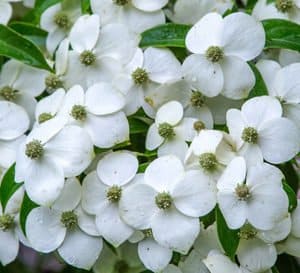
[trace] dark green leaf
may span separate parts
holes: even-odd
[[[148,162],[140,164],[138,169],[138,173],[144,173],[147,167],[149,166],[150,162]]]
[[[272,267],[272,273],[280,273],[276,267],[274,267],[276,266]]]
[[[290,187],[295,191],[293,192],[297,192],[299,187],[299,179],[298,175],[293,166],[292,162],[285,162],[287,163],[282,164],[279,166],[285,177],[286,182],[288,183]]]
[[[287,184],[289,183],[283,182],[283,188],[285,191],[288,197],[289,201],[289,212],[292,212],[297,206],[297,198],[296,194],[292,188]]]
[[[142,33],[142,38],[140,44],[141,47],[146,47],[150,46],[159,47],[179,47],[184,48],[185,46],[185,38],[191,26],[178,24],[169,23],[167,24],[162,25],[149,29]]]
[[[203,224],[205,228],[205,229],[214,223],[216,218],[215,217],[216,215],[215,210],[212,210],[211,212],[206,215],[201,217],[200,219]]]
[[[297,24],[290,21],[279,19],[268,19],[262,21],[266,34],[266,48],[282,48],[300,51],[300,25]]]
[[[20,222],[21,228],[24,234],[26,235],[26,220],[28,215],[31,211],[33,209],[39,206],[33,202],[28,196],[25,192],[25,194],[22,203],[20,211]]]
[[[250,63],[248,63],[250,66],[252,70],[255,75],[256,81],[255,85],[251,91],[250,92],[248,99],[259,96],[268,95],[268,91],[265,83],[263,79],[261,74],[254,64]]]
[[[147,124],[139,119],[132,117],[134,118],[129,118],[130,132],[130,134],[133,134],[146,133],[149,127]]]
[[[177,266],[178,266],[179,263],[181,258],[181,254],[177,252],[173,252],[173,255],[171,260],[171,264],[173,264]]]
[[[0,55],[16,59],[28,65],[47,70],[52,71],[45,59],[42,53],[35,44],[34,44],[29,40],[23,37],[18,33],[10,28],[0,24]]]
[[[286,254],[281,254],[283,255],[279,255],[276,263],[276,267],[279,273],[299,273],[300,271],[300,266],[296,258]]]
[[[81,0],[81,5],[82,13],[87,14],[91,13],[91,11],[90,0]]]
[[[246,8],[247,10],[251,10],[251,12],[258,0],[248,0],[247,3]]]
[[[228,226],[219,208],[217,206],[216,208],[216,213],[217,231],[219,240],[225,252],[230,258],[234,258],[236,251],[238,247],[240,238],[239,237],[238,232],[239,234],[239,230],[231,230]]]
[[[16,183],[15,180],[15,164],[13,164],[6,172],[4,176],[3,177],[0,187],[0,199],[3,211],[4,211],[9,200],[12,196],[22,185],[22,183]]]

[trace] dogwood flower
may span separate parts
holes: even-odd
[[[227,112],[227,124],[230,134],[235,141],[237,149],[247,160],[247,164],[255,164],[264,158],[267,162],[278,164],[290,160],[299,152],[300,146],[299,140],[300,138],[299,131],[292,121],[282,117],[282,108],[279,101],[277,99],[267,96],[259,96],[251,99],[244,103],[241,110],[231,109]]]
[[[266,163],[258,164],[247,169],[245,160],[241,157],[236,157],[229,164],[222,175],[217,184],[218,191],[217,196],[219,206],[228,226],[232,229],[237,229],[241,227],[248,221],[255,228],[263,230],[269,230],[273,228],[279,220],[284,218],[288,211],[288,198],[282,186],[283,175],[280,170],[273,166]]]
[[[190,84],[192,89],[201,91],[205,96],[212,97],[216,96],[221,93],[228,98],[239,99],[247,97],[255,82],[255,77],[250,67],[246,62],[258,56],[261,52],[265,43],[265,34],[262,25],[252,17],[243,13],[239,12],[228,15],[223,20],[222,16],[216,13],[209,13],[191,28],[186,37],[186,46],[193,54],[186,58],[183,64],[183,73],[185,78]],[[234,77],[237,72],[241,73],[239,77]]]
[[[126,189],[120,202],[120,209],[122,217],[127,223],[137,229],[151,229],[154,239],[161,245],[184,254],[188,252],[199,232],[200,228],[198,217],[206,214],[214,208],[216,202],[215,198],[215,194],[210,183],[201,172],[193,170],[185,172],[180,159],[172,155],[161,157],[151,162],[145,171],[144,182],[131,186]],[[176,225],[176,230],[173,229]]]
[[[81,187],[79,182],[76,178],[71,178],[66,181],[65,186],[56,202],[53,204],[52,208],[44,207],[38,207],[33,209],[29,214],[26,221],[26,229],[27,237],[32,247],[36,250],[43,253],[48,253],[57,249],[59,254],[67,263],[76,267],[89,270],[94,264],[99,256],[102,249],[102,241],[95,227],[95,223],[91,220],[91,216],[85,215],[83,211],[78,207],[81,199]]]

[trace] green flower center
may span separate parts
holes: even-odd
[[[258,133],[256,129],[252,127],[248,127],[243,130],[241,138],[246,142],[252,144],[256,144],[258,141]]]
[[[68,229],[73,229],[77,226],[78,220],[78,218],[76,214],[72,211],[65,211],[67,212],[63,212],[61,216],[61,223]]]
[[[70,27],[70,21],[68,15],[66,13],[60,12],[61,13],[57,13],[54,17],[54,22],[59,28],[66,29]]]
[[[0,230],[4,231],[8,231],[7,230],[12,228],[14,225],[14,219],[11,215],[5,214],[0,216]]]
[[[86,66],[89,66],[95,63],[96,59],[96,55],[91,51],[90,50],[87,50],[83,51],[80,55],[80,62]]]
[[[132,76],[131,74],[133,80],[136,85],[142,85],[149,81],[149,76],[146,70],[141,68],[137,68],[132,74]]]
[[[294,4],[293,0],[276,0],[275,5],[277,9],[281,12],[286,13],[284,12],[289,12],[292,8],[293,10]]]
[[[203,170],[211,172],[215,170],[217,170],[216,169],[218,165],[218,161],[215,155],[216,154],[210,153],[203,153],[199,158],[199,163],[202,169],[205,169]]]
[[[45,80],[45,84],[47,88],[47,89],[51,90],[55,90],[59,88],[63,87],[63,83],[57,75],[53,74],[49,74],[46,78]]]
[[[37,140],[32,140],[32,141],[26,144],[25,152],[26,156],[30,158],[31,159],[35,160],[39,159],[43,156],[44,150],[43,146],[42,145],[41,141]]]
[[[205,97],[201,92],[197,91],[193,91],[192,94],[191,99],[190,97],[190,102],[193,107],[199,108],[203,106],[205,102]]]
[[[80,121],[85,121],[85,120],[87,116],[87,112],[84,106],[80,105],[75,105],[72,107],[71,114],[71,115],[75,120]]]
[[[120,6],[123,6],[129,3],[129,0],[113,0],[113,3]]]
[[[169,139],[175,136],[175,133],[173,128],[170,124],[166,123],[161,123],[163,124],[159,124],[158,131],[159,135],[164,138],[167,139]]]
[[[239,200],[245,201],[249,199],[251,195],[250,192],[250,191],[247,185],[245,184],[238,184],[235,190],[235,192]]]
[[[5,100],[9,101],[13,101],[15,100],[17,96],[18,90],[14,90],[14,89],[8,86],[3,87],[0,91],[0,96],[2,96]]]
[[[38,123],[40,124],[45,122],[53,118],[54,116],[50,113],[43,113],[39,115],[38,119]]]
[[[205,129],[205,125],[202,121],[198,120],[200,121],[196,121],[193,125],[194,129],[198,132],[199,132],[204,129]]]
[[[122,193],[122,188],[116,185],[114,185],[109,188],[108,189],[106,195],[107,199],[111,202],[115,203],[119,201],[121,199]]]
[[[252,239],[257,235],[257,231],[249,224],[245,224],[240,230],[238,233],[238,235],[241,239],[248,240]]]
[[[209,61],[214,62],[218,62],[223,59],[224,55],[223,51],[220,47],[216,46],[210,46],[207,50],[205,54],[206,57]]]
[[[170,194],[166,192],[161,192],[163,193],[159,193],[155,198],[155,202],[158,208],[161,209],[165,210],[170,208],[172,206],[172,202],[173,202],[172,198]]]
[[[114,272],[119,273],[128,273],[130,268],[129,267],[129,266],[125,261],[121,260],[119,261],[117,261],[114,267]]]

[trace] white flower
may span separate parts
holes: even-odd
[[[35,203],[42,205],[50,205],[57,199],[63,188],[65,177],[71,177],[79,175],[91,162],[94,154],[91,140],[88,134],[81,128],[77,126],[64,126],[65,121],[60,118],[54,118],[33,129],[24,142],[21,144],[17,154],[16,165],[16,173],[15,180],[18,182],[24,182],[25,188],[28,195]]]
[[[92,85],[85,93],[81,86],[77,85],[72,87],[66,94],[58,115],[66,119],[67,124],[73,124],[82,127],[89,135],[94,145],[103,148],[109,148],[117,144],[127,141],[129,138],[129,126],[128,121],[124,113],[121,111],[125,104],[125,100],[123,95],[109,83],[99,82],[99,83]]]
[[[183,118],[183,107],[178,101],[172,101],[165,104],[158,109],[155,120],[155,123],[151,125],[147,133],[146,142],[146,147],[149,151],[158,148],[158,152],[159,156],[170,154],[174,154],[183,160],[186,152],[188,148],[186,141],[191,141],[196,134],[196,130],[194,128],[194,123],[198,120],[191,118]]]
[[[97,171],[92,172],[84,179],[83,186],[83,199],[82,203],[83,207],[87,212],[96,216],[96,225],[101,235],[109,242],[116,247],[120,246],[124,242],[133,234],[134,230],[120,218],[119,209],[119,204],[123,197],[123,193],[126,187],[131,183],[135,183],[135,177],[138,167],[138,159],[129,152],[121,151],[107,154],[98,162]]]
[[[0,0],[0,24],[7,24],[11,17],[13,12],[13,10],[10,4],[10,2],[19,2],[23,0]]]
[[[259,96],[251,99],[244,103],[241,110],[231,109],[227,112],[227,125],[231,136],[236,142],[237,149],[240,154],[244,156],[249,164],[255,164],[264,158],[267,162],[278,164],[292,159],[300,150],[300,138],[299,131],[292,121],[282,117],[282,107],[277,99],[267,96]]]
[[[154,239],[161,245],[184,254],[188,252],[199,232],[200,228],[198,217],[205,215],[214,208],[216,202],[215,198],[215,194],[209,181],[198,171],[193,170],[185,172],[181,162],[176,156],[165,156],[157,159],[150,163],[145,172],[144,183],[140,183],[127,188],[124,192],[123,196],[120,202],[120,207],[122,218],[129,224],[137,229],[152,229]]]
[[[214,97],[221,93],[228,98],[237,99],[246,98],[255,83],[255,77],[250,67],[246,62],[258,56],[261,52],[265,43],[265,34],[262,25],[249,15],[239,12],[228,15],[223,20],[222,16],[216,13],[209,13],[191,28],[186,37],[186,46],[193,54],[186,58],[183,64],[183,73],[186,79],[190,84],[192,89],[199,90],[205,95],[209,97]],[[236,73],[239,73],[239,77],[236,77]]]
[[[94,13],[98,14],[100,16],[101,24],[105,25],[112,23],[121,23],[128,26],[131,30],[137,33],[140,33],[157,25],[164,24],[165,22],[165,17],[163,12],[161,9],[169,1],[165,0],[156,0],[152,1],[138,0],[131,1],[127,0],[91,0],[91,7]]]
[[[296,63],[300,63],[300,53],[296,51],[292,50],[285,49],[281,49],[279,53],[278,60],[281,66],[286,66],[290,64]]]
[[[16,158],[16,154],[19,146],[25,139],[24,133],[29,129],[29,118],[27,114],[23,108],[11,102],[4,101],[0,101],[0,155],[0,168],[8,168],[15,162]]]
[[[247,220],[254,228],[265,230],[273,229],[279,220],[284,218],[288,211],[288,198],[282,186],[283,173],[274,166],[264,163],[249,167],[246,171],[246,161],[241,157],[237,157],[229,164],[217,184],[218,192],[218,203],[221,211],[228,225],[232,229],[236,229],[242,227]]]
[[[94,219],[83,212],[79,204],[81,197],[81,187],[79,181],[73,177],[67,180],[63,190],[57,201],[53,204],[52,208],[42,207],[34,208],[29,214],[26,221],[26,231],[28,239],[32,247],[39,252],[48,253],[58,249],[58,253],[67,263],[76,267],[89,270],[94,264],[99,256],[102,249],[102,238],[100,238],[95,226]]]
[[[44,11],[41,16],[40,22],[41,28],[45,29],[48,33],[46,41],[46,47],[50,54],[52,55],[61,41],[68,36],[70,30],[72,26],[77,19],[81,14],[81,7],[80,3],[73,4],[77,1],[73,1],[73,2],[70,6],[70,2],[68,5],[60,3],[51,6]]]

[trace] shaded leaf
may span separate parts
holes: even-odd
[[[268,90],[261,74],[254,64],[249,62],[250,63],[248,63],[252,70],[255,76],[256,80],[255,86],[253,88],[250,92],[248,98],[248,99],[259,96],[268,95]]]
[[[295,191],[290,187],[288,183],[284,182],[283,183],[283,188],[285,191],[288,197],[289,201],[289,212],[292,212],[297,206],[297,197]]]

